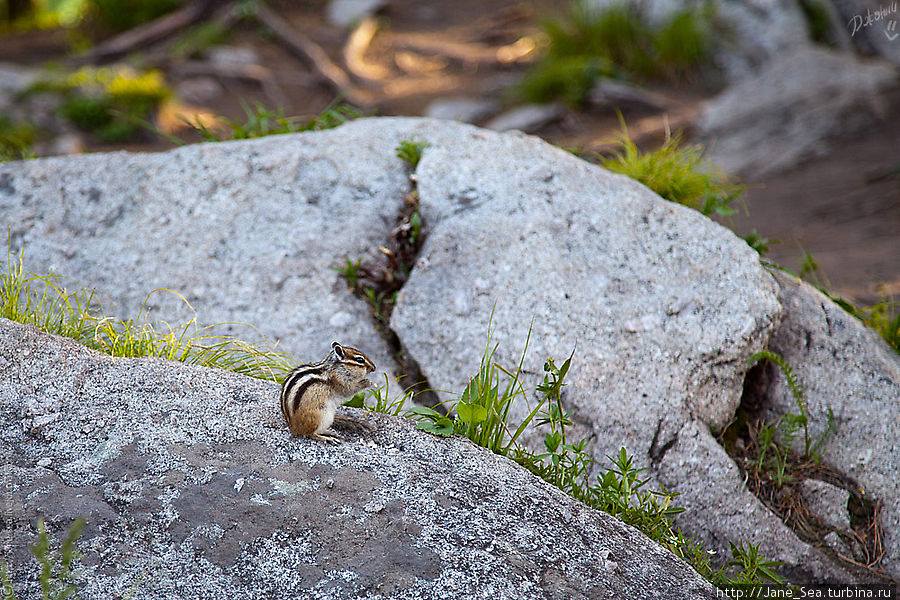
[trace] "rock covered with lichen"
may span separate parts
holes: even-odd
[[[686,564],[632,528],[563,494],[514,463],[458,437],[439,438],[416,430],[411,422],[393,416],[366,415],[376,433],[335,446],[289,436],[276,406],[277,386],[217,369],[189,366],[156,359],[116,359],[93,352],[73,342],[4,319],[0,321],[0,428],[2,432],[3,548],[19,598],[39,595],[36,565],[29,556],[36,518],[43,517],[52,531],[60,534],[76,516],[86,517],[79,594],[84,599],[119,597],[135,586],[132,598],[200,599],[257,598],[713,598],[713,588]]]

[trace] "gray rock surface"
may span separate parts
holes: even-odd
[[[845,530],[850,528],[850,518],[847,507],[850,495],[847,490],[819,480],[808,479],[801,482],[801,493],[811,512],[821,518],[831,527],[836,529]]]
[[[344,129],[311,135],[282,136],[243,143],[200,144],[158,154],[113,153],[0,164],[0,209],[4,227],[10,227],[13,252],[25,247],[27,268],[40,274],[52,270],[66,276],[65,286],[94,288],[107,313],[125,318],[136,317],[151,290],[165,288],[182,294],[194,309],[199,323],[247,323],[305,362],[323,357],[334,339],[364,349],[380,367],[390,370],[393,355],[375,329],[366,306],[354,298],[334,268],[343,266],[346,258],[373,257],[388,237],[409,186],[406,164],[394,155],[403,133],[374,127],[363,132]],[[150,318],[179,324],[195,316],[178,296],[164,291],[149,297]],[[254,330],[232,325],[224,329],[255,338]],[[345,166],[352,153],[354,167]]]
[[[347,28],[366,17],[374,14],[388,3],[384,0],[329,0],[326,11],[326,17],[329,23],[338,27]]]
[[[465,123],[476,123],[488,117],[499,110],[500,105],[496,100],[485,98],[459,97],[437,99],[431,102],[425,110],[425,116],[430,118],[459,121]]]
[[[884,529],[885,569],[896,579],[900,579],[900,480],[897,476],[900,465],[900,358],[876,334],[815,289],[784,274],[776,272],[780,300],[785,308],[782,324],[769,342],[770,348],[783,356],[803,384],[809,408],[811,438],[820,435],[827,423],[827,409],[832,408],[837,429],[823,451],[824,460],[857,481],[869,497],[882,501],[881,520]],[[767,394],[774,415],[797,411],[796,404],[782,377],[775,375],[769,382]]]
[[[527,104],[513,108],[494,117],[484,124],[485,128],[501,132],[516,130],[526,132],[532,132],[561,118],[564,113],[563,106],[554,103],[552,104]]]
[[[427,239],[409,282],[400,293],[391,324],[409,357],[420,363],[433,388],[459,393],[479,363],[492,311],[500,364],[515,365],[534,317],[524,385],[533,389],[548,355],[561,360],[577,348],[563,399],[574,420],[573,434],[587,436],[598,461],[624,446],[656,481],[679,493],[680,525],[726,558],[729,542],[759,543],[765,556],[787,561],[796,580],[852,579],[792,533],[743,488],[741,475],[711,434],[730,421],[740,400],[749,355],[767,346],[783,317],[785,293],[742,240],[696,212],[665,202],[642,186],[525,135],[496,133],[460,124],[419,119],[363,119],[329,132],[283,136],[239,143],[201,145],[155,155],[97,155],[0,165],[0,210],[11,224],[13,250],[24,247],[32,271],[55,270],[99,289],[101,299],[123,316],[134,315],[149,290],[164,286],[186,293],[202,322],[247,321],[301,357],[320,358],[333,338],[358,345],[384,365],[390,361],[362,303],[351,297],[333,270],[346,257],[373,256],[386,238],[408,185],[408,167],[393,155],[400,141],[414,139],[428,143],[416,173]],[[29,436],[57,426],[66,396],[36,389],[16,401]],[[858,465],[852,475],[881,498],[899,497],[888,475],[895,461],[885,435],[870,462]],[[889,391],[899,378],[871,379],[866,361],[845,364],[844,384],[856,381]],[[153,315],[177,321],[181,304],[168,297],[152,297]],[[99,410],[79,425],[88,436],[109,426],[111,410]],[[95,461],[97,448],[78,447],[86,462]],[[126,377],[114,388],[127,391],[136,379]],[[532,431],[529,443],[540,443],[540,434]],[[261,487],[253,493],[272,501]],[[816,359],[827,370],[826,354]]]
[[[614,107],[632,107],[646,110],[661,111],[665,109],[665,99],[655,92],[629,84],[601,77],[589,92],[588,101],[594,106],[603,108]]]
[[[6,111],[10,109],[16,96],[21,93],[40,78],[40,71],[32,68],[14,64],[0,62],[0,110]]]
[[[511,462],[459,438],[437,438],[416,430],[410,421],[378,415],[364,416],[377,430],[370,438],[349,440],[338,447],[289,437],[276,407],[277,386],[215,369],[192,367],[155,359],[115,359],[89,351],[75,343],[0,318],[0,477],[3,487],[1,542],[19,598],[40,594],[29,552],[37,516],[44,516],[53,532],[63,530],[76,515],[88,517],[80,545],[84,553],[80,596],[88,600],[121,596],[137,581],[134,599],[317,598],[714,598],[714,588],[677,558],[607,514],[591,510]],[[46,416],[41,423],[21,418],[39,404]]]
[[[708,156],[711,162],[726,172],[752,176],[779,171],[826,150],[829,137],[853,132],[877,120],[885,107],[881,93],[897,82],[897,72],[887,63],[860,60],[848,55],[816,47],[802,47],[772,59],[760,73],[741,80],[710,101],[698,119],[699,134],[710,149]]]
[[[780,315],[774,283],[742,240],[698,213],[664,201],[638,183],[586,163],[535,138],[472,130],[456,132],[451,144],[446,130],[416,135],[430,143],[416,171],[421,211],[430,231],[410,280],[400,293],[390,324],[411,356],[419,363],[433,388],[460,392],[478,366],[492,310],[498,362],[513,368],[534,319],[526,370],[526,387],[534,389],[548,355],[561,360],[576,348],[565,401],[577,425],[575,432],[590,437],[594,457],[603,462],[623,445],[641,466],[654,467],[681,504],[696,507],[681,520],[688,531],[714,542],[713,549],[728,557],[728,540],[761,543],[764,554],[791,562],[799,579],[844,578],[741,487],[742,477],[709,432],[727,425],[738,405],[749,355],[763,348]],[[714,503],[720,512],[703,511]]]

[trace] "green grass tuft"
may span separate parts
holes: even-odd
[[[242,103],[246,119],[242,121],[223,120],[224,127],[208,127],[202,123],[198,124],[189,122],[186,123],[206,141],[212,142],[247,139],[290,133],[325,130],[337,127],[348,121],[361,117],[361,113],[353,107],[345,104],[332,103],[321,113],[313,117],[284,117],[283,109],[271,110],[258,101],[251,107]]]
[[[71,338],[86,346],[112,356],[123,357],[158,357],[194,365],[221,368],[256,378],[279,382],[296,362],[293,356],[277,351],[265,341],[260,345],[251,344],[231,336],[213,334],[216,325],[198,328],[194,319],[176,328],[168,327],[163,332],[142,320],[149,296],[135,319],[122,319],[103,316],[94,300],[94,292],[85,290],[72,292],[57,286],[58,276],[26,273],[24,269],[24,252],[16,258],[7,249],[6,272],[0,274],[0,316],[17,322],[34,326],[46,332]],[[180,295],[170,290],[156,290],[150,294],[163,291]]]
[[[750,233],[743,237],[749,246],[762,256],[769,252],[769,245],[780,244],[780,240],[761,236],[757,230],[753,229]]]
[[[518,95],[531,102],[543,102],[560,98],[575,108],[583,104],[597,79],[603,77],[643,80],[657,78],[677,82],[691,77],[710,54],[712,13],[711,4],[674,13],[658,26],[650,25],[637,4],[618,2],[600,8],[592,7],[584,0],[575,0],[565,18],[547,21],[542,25],[549,45],[545,56],[534,65],[517,88]]]
[[[160,104],[170,97],[171,93],[161,72],[154,70],[138,72],[129,67],[120,66],[116,67],[84,67],[73,73],[63,76],[45,79],[32,85],[24,94],[56,93],[63,96],[64,100],[58,114],[83,131],[92,132],[101,142],[121,142],[133,138],[139,131],[139,123],[153,114]]]
[[[427,142],[410,139],[401,142],[396,149],[396,156],[407,162],[415,169],[418,165],[424,151],[428,146]]]
[[[588,96],[598,78],[612,76],[611,64],[602,58],[587,56],[565,56],[557,59],[540,61],[530,70],[516,88],[519,95],[530,102],[543,102],[553,99],[561,99],[569,106],[580,107]]]
[[[733,183],[727,177],[704,164],[702,147],[698,145],[692,146],[683,146],[680,134],[668,137],[662,146],[653,151],[642,152],[630,138],[623,122],[623,130],[618,142],[619,150],[613,156],[601,159],[601,165],[610,170],[630,177],[640,182],[667,200],[693,208],[708,216],[714,215],[729,216],[737,212],[730,205],[744,191],[745,186]]]

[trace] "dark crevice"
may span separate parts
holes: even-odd
[[[880,503],[866,496],[856,481],[819,458],[804,456],[781,445],[779,456],[782,462],[784,476],[779,474],[775,450],[770,446],[766,452],[761,451],[767,440],[765,429],[783,422],[783,415],[774,409],[772,394],[776,383],[781,383],[782,373],[772,361],[764,360],[753,366],[745,377],[741,401],[734,420],[718,435],[718,440],[743,473],[748,490],[783,521],[800,539],[815,547],[845,570],[855,574],[860,582],[881,583],[892,581],[880,565],[884,552],[881,546],[882,533],[879,517]],[[811,512],[801,492],[801,484],[806,480],[819,480],[849,492],[848,509],[851,527],[845,530],[836,529],[819,516]],[[659,427],[650,451],[656,446]],[[835,538],[840,539],[840,546],[834,543]],[[799,436],[802,443],[803,433],[801,429]],[[832,543],[825,540],[827,535]]]
[[[425,224],[419,209],[419,194],[414,174],[410,174],[411,190],[403,196],[403,200],[395,219],[395,223],[383,245],[379,246],[380,260],[353,264],[348,259],[346,268],[340,271],[354,295],[366,302],[375,325],[396,360],[397,368],[394,374],[404,390],[413,392],[415,403],[437,407],[439,401],[419,366],[403,346],[397,334],[390,327],[390,318],[399,292],[408,280],[425,240]]]
[[[648,455],[653,465],[658,465],[664,457],[667,452],[677,443],[678,439],[677,433],[660,445],[659,440],[664,420],[660,419],[657,425],[650,447],[648,451]]]

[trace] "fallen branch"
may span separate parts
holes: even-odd
[[[75,58],[75,62],[80,64],[93,63],[102,63],[114,59],[134,50],[165,38],[197,21],[214,8],[217,3],[215,0],[195,0],[182,8],[152,21],[129,30],[110,39],[98,45],[86,54]]]
[[[296,30],[286,21],[274,13],[264,4],[260,3],[256,11],[256,16],[259,22],[270,28],[273,32],[289,49],[311,64],[317,72],[322,80],[329,84],[350,103],[359,106],[366,106],[371,103],[352,83],[347,73],[332,61],[321,47],[306,36]]]

